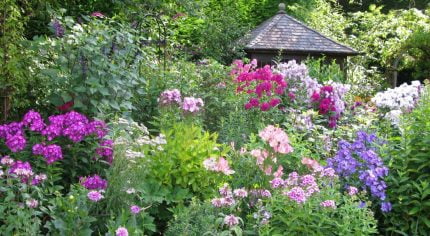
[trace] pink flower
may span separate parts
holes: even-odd
[[[280,128],[275,127],[272,125],[270,125],[266,127],[266,128],[259,132],[259,136],[265,141],[269,143],[269,144],[274,150],[275,151],[282,154],[286,154],[292,152],[293,148],[289,145],[289,139],[286,133]]]
[[[278,178],[282,177],[283,173],[284,175],[283,170],[283,166],[281,165],[279,165],[277,171],[272,175],[276,178]]]
[[[327,200],[322,202],[321,201],[320,206],[327,208],[336,208],[336,205],[334,200]]]
[[[224,224],[229,225],[227,226],[231,227],[235,225],[239,224],[239,218],[231,214],[232,215],[229,215],[225,216],[224,220]]]
[[[278,188],[283,187],[284,183],[284,180],[280,178],[274,178],[274,179],[270,181],[270,183],[273,189],[274,188]]]
[[[133,214],[137,214],[143,209],[141,208],[140,207],[136,205],[132,205],[130,208],[130,210]]]
[[[36,208],[38,205],[39,204],[37,200],[30,198],[32,199],[28,199],[26,202],[26,205],[30,208]]]
[[[299,204],[304,203],[306,200],[306,198],[304,190],[300,187],[294,187],[289,191],[285,193],[290,199],[298,203]]]
[[[104,196],[98,191],[90,191],[87,195],[87,196],[89,199],[90,200],[94,202],[97,202],[104,198]]]
[[[270,108],[270,104],[266,102],[262,103],[260,106],[260,110],[263,111],[268,111]]]
[[[124,227],[120,227],[116,230],[115,234],[116,232],[116,236],[128,236],[128,230]]]
[[[346,189],[348,190],[348,195],[353,196],[357,194],[358,193],[358,189],[356,187],[350,186]]]
[[[215,198],[211,200],[211,202],[214,207],[218,207],[218,208],[223,206],[225,203],[224,204],[224,199],[222,198]]]
[[[212,157],[203,161],[203,165],[205,169],[212,171],[219,172],[221,172],[226,175],[230,175],[235,173],[235,171],[231,170],[228,164],[228,161],[222,157],[218,157],[220,158],[217,160],[213,157]]]
[[[239,188],[241,189],[236,189],[233,191],[235,196],[240,198],[244,198],[248,196],[248,192],[243,188]]]
[[[100,12],[96,11],[97,12],[94,12],[90,15],[93,17],[97,17],[102,18],[106,17]]]
[[[309,168],[315,170],[320,168],[321,167],[317,161],[309,158],[307,158],[306,157],[301,160],[301,163],[305,165]]]

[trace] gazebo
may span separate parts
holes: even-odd
[[[244,49],[249,59],[257,59],[260,66],[267,64],[273,64],[274,59],[281,56],[281,61],[285,62],[293,59],[299,62],[309,57],[316,58],[320,58],[324,56],[327,61],[334,60],[344,70],[347,56],[359,55],[359,53],[353,49],[337,42],[310,28],[301,22],[285,13],[285,4],[281,3],[279,6],[279,12],[274,16],[264,22],[242,39],[241,43],[245,45]]]

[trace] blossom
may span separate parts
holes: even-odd
[[[183,102],[182,105],[182,109],[187,112],[194,113],[199,111],[204,105],[203,100],[200,98],[189,97],[185,97]]]
[[[28,178],[34,175],[32,168],[29,162],[23,162],[19,160],[18,160],[14,162],[9,169],[9,174],[14,174],[22,179],[23,182],[25,182],[29,179]]]
[[[116,235],[117,236],[128,236],[128,230],[124,227],[120,227],[115,231]]]
[[[381,207],[382,212],[390,212],[392,210],[392,206],[391,203],[387,202],[382,202]]]
[[[90,200],[94,202],[97,202],[104,198],[104,196],[98,191],[92,191],[88,192],[87,196],[89,199]]]
[[[130,188],[126,190],[127,195],[128,194],[132,194],[136,192],[137,191],[133,188]]]
[[[178,89],[174,89],[172,90],[166,90],[161,93],[159,99],[158,97],[158,102],[162,105],[170,105],[176,103],[176,104],[180,104],[181,102],[181,94],[179,90]]]
[[[9,136],[6,139],[6,146],[13,152],[17,152],[21,151],[25,148],[27,140],[20,134],[15,134],[17,135]]]
[[[336,208],[336,205],[334,200],[328,200],[321,202],[320,205],[321,206],[325,208]]]
[[[57,19],[52,22],[52,27],[54,31],[55,36],[59,38],[62,38],[63,37],[65,32],[64,28],[60,22]]]
[[[113,140],[107,139],[99,142],[100,148],[99,146],[96,150],[96,153],[100,156],[105,158],[108,163],[112,163],[113,159],[113,155],[114,153],[113,148],[114,144]]]
[[[356,187],[350,186],[347,188],[348,194],[348,195],[353,196],[357,194],[358,193],[358,189]]]
[[[133,214],[137,214],[143,209],[141,208],[140,207],[136,205],[132,205],[130,208],[130,210]]]
[[[94,11],[91,15],[92,17],[96,17],[103,18],[105,17],[104,14],[100,13],[102,12],[97,11],[95,13]]]
[[[38,205],[39,204],[37,200],[31,198],[27,200],[26,199],[26,203],[27,207],[32,208],[36,208]]]
[[[209,158],[203,161],[203,165],[206,170],[214,171],[217,172],[221,172],[226,175],[230,175],[235,173],[235,171],[231,170],[229,166],[228,161],[222,157],[219,157],[217,161],[216,158],[212,157]]]
[[[300,204],[305,202],[306,200],[305,191],[300,187],[294,187],[289,191],[285,193],[290,199]]]
[[[45,174],[38,174],[37,176],[36,174],[32,180],[32,185],[37,185],[46,180],[47,179],[47,175]]]
[[[48,164],[51,164],[56,161],[59,160],[63,159],[63,156],[61,147],[55,144],[50,144],[52,145],[47,145],[44,149],[42,154]]]
[[[241,189],[236,189],[233,191],[234,195],[235,196],[240,198],[244,198],[248,196],[248,192],[243,188],[239,188]]]
[[[10,166],[15,163],[14,159],[13,159],[8,156],[3,156],[5,157],[1,158],[0,162],[2,165],[6,165]]]
[[[274,188],[278,188],[283,187],[284,183],[284,180],[281,178],[274,178],[274,179],[270,181],[270,183],[273,189]]]
[[[41,116],[40,113],[37,112],[33,110],[29,110],[24,116],[22,122],[22,123],[25,127],[29,127],[31,131],[37,131],[39,132],[43,130],[45,126],[45,125]]]
[[[279,153],[286,154],[292,152],[293,150],[289,143],[289,139],[286,133],[280,128],[275,127],[271,125],[270,125],[266,127],[266,128],[259,132],[259,136],[265,141],[269,143],[269,144],[274,150],[274,151]]]
[[[239,224],[239,218],[235,216],[232,214],[230,215],[225,216],[224,220],[224,224],[229,225],[227,226],[231,227],[235,225]]]
[[[228,184],[224,184],[223,186],[219,188],[219,193],[223,196],[225,197],[230,196],[232,195],[232,191]]]
[[[101,177],[97,175],[92,175],[94,176],[86,177],[80,177],[80,184],[89,190],[106,189],[107,187],[107,180],[102,179]]]

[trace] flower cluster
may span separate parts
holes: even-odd
[[[171,90],[166,90],[160,94],[158,101],[162,106],[171,105],[175,104],[181,107],[181,109],[185,112],[191,113],[195,113],[199,111],[203,108],[204,104],[203,100],[201,98],[189,97],[184,97],[183,102],[182,100],[180,91],[177,89],[173,89]]]
[[[333,83],[330,85],[323,86],[318,90],[314,91],[311,97],[311,102],[318,110],[321,115],[326,115],[329,120],[328,126],[331,128],[337,127],[337,121],[345,109],[345,103],[342,99],[349,90],[351,86],[338,83]]]
[[[199,111],[204,105],[203,100],[200,98],[189,97],[185,97],[183,102],[182,105],[182,109],[187,112],[194,113]]]
[[[92,175],[94,176],[86,177],[80,177],[79,181],[82,186],[89,190],[95,190],[106,189],[107,187],[107,181],[103,179],[100,176],[96,175]]]
[[[220,198],[215,198],[211,200],[212,205],[215,207],[229,207],[235,205],[237,202],[234,197],[235,196],[237,196],[236,194],[234,195],[234,194],[230,187],[226,184],[224,184],[219,190],[220,193],[222,197]],[[243,194],[247,196],[247,194],[246,190],[242,189],[240,189],[245,191],[245,193],[241,193],[239,198],[243,198]]]
[[[334,169],[337,174],[347,180],[353,180],[358,181],[354,177],[358,174],[358,179],[364,186],[370,189],[371,195],[383,201],[387,200],[385,192],[387,186],[383,179],[388,175],[388,169],[376,152],[374,145],[378,141],[376,135],[372,134],[368,134],[362,131],[358,131],[356,140],[352,143],[345,141],[340,141],[338,145],[339,149],[335,156],[327,160],[328,166]],[[384,202],[381,209],[386,212],[390,203]],[[357,191],[349,189],[348,192],[353,193]]]
[[[227,160],[225,158],[221,157],[218,158],[218,159],[214,157],[210,157],[203,161],[203,165],[206,170],[214,171],[216,172],[220,172],[226,175],[230,175],[236,173],[230,167]]]
[[[270,125],[266,127],[266,128],[259,132],[259,136],[265,141],[269,143],[269,144],[273,149],[274,151],[282,154],[286,154],[292,152],[293,150],[289,143],[288,135],[280,128],[275,127],[272,125]]]
[[[56,161],[59,160],[63,159],[63,155],[61,147],[55,144],[47,145],[46,146],[42,144],[35,144],[32,149],[33,154],[36,155],[42,155],[45,159],[45,161],[49,164],[51,164]]]
[[[47,179],[47,178],[46,174],[35,174],[30,163],[12,159],[8,156],[3,156],[5,157],[0,158],[0,177],[5,174],[15,178],[15,177],[20,179],[22,183],[25,183],[33,185],[38,185]],[[5,172],[1,169],[4,167],[6,172]]]
[[[412,110],[416,105],[422,93],[422,84],[418,81],[412,81],[411,86],[405,83],[393,89],[390,88],[383,92],[377,93],[371,100],[378,108],[387,110],[389,111],[385,114],[385,118],[395,125],[398,125],[400,120],[400,115],[404,112],[408,112]]]
[[[224,220],[224,224],[230,227],[234,226],[238,224],[239,224],[239,217],[237,217],[232,214],[225,216]]]
[[[161,93],[159,98],[158,99],[159,104],[162,105],[168,105],[177,104],[181,104],[181,94],[179,90],[177,89],[173,89],[171,90],[166,90]]]
[[[244,64],[242,61],[238,60],[233,63],[233,68],[230,74],[235,77],[235,81],[238,85],[236,92],[245,92],[252,96],[245,105],[245,109],[258,108],[262,111],[267,111],[277,106],[282,102],[279,96],[283,95],[287,87],[287,84],[282,75],[274,73],[269,65],[262,68],[256,69],[256,61],[254,60],[249,64]]]
[[[89,200],[94,201],[92,202],[97,202],[103,199],[104,197],[101,192],[102,191],[98,191],[95,190],[88,192],[87,196]]]

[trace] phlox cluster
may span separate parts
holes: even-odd
[[[390,208],[390,203],[386,202],[386,195],[385,193],[387,186],[384,179],[388,174],[388,169],[376,152],[374,145],[379,141],[375,134],[369,134],[362,131],[358,131],[356,140],[352,143],[343,140],[338,143],[338,147],[339,149],[335,156],[327,160],[327,166],[333,168],[339,176],[348,181],[358,181],[363,184],[362,188],[364,189],[369,188],[372,196],[382,201],[381,210],[386,211]],[[348,191],[351,193],[357,192],[350,189]]]
[[[25,136],[26,129],[33,132],[38,133],[45,137],[47,141],[52,141],[56,138],[65,137],[74,143],[82,142],[87,136],[93,136],[99,139],[101,147],[97,149],[97,153],[101,156],[105,157],[109,162],[113,159],[112,141],[104,139],[108,131],[106,124],[102,121],[96,120],[90,121],[86,116],[74,111],[59,115],[53,115],[48,118],[49,123],[45,123],[40,114],[33,110],[29,110],[20,122],[14,122],[7,124],[0,125],[0,139],[4,139],[7,147],[13,152],[19,152],[25,149],[27,145],[27,140]],[[62,149],[59,145],[40,143],[33,145],[32,150],[33,154],[43,156],[48,164],[52,164],[56,161],[63,159],[63,154]]]
[[[22,183],[30,184],[35,186],[38,185],[47,179],[47,178],[46,174],[35,174],[30,163],[12,159],[8,156],[3,156],[5,157],[0,158],[0,178],[4,175],[8,175],[14,178],[18,178],[20,179]]]
[[[177,105],[185,112],[190,113],[194,113],[198,112],[203,108],[204,104],[203,100],[201,98],[189,97],[184,97],[182,101],[181,92],[177,89],[173,89],[171,90],[166,90],[161,93],[159,99],[158,97],[158,101],[161,106],[172,105]]]
[[[235,173],[235,171],[231,169],[226,159],[222,157],[217,158],[213,157],[210,157],[203,161],[203,165],[206,170],[217,172],[220,172],[226,175],[230,175]]]
[[[278,128],[272,125],[270,125],[266,127],[266,128],[259,132],[259,136],[265,141],[272,147],[274,151],[282,154],[286,154],[289,153],[293,151],[293,149],[289,143],[289,139],[287,134],[280,128]]]
[[[106,189],[107,187],[107,181],[103,179],[100,176],[96,175],[92,175],[94,176],[84,177],[80,177],[80,184],[89,190],[99,190]]]
[[[253,60],[250,64],[244,64],[242,61],[238,60],[233,63],[233,68],[230,74],[235,78],[235,82],[239,85],[236,90],[238,93],[245,92],[251,96],[249,100],[245,105],[245,109],[259,108],[262,111],[267,111],[279,105],[281,102],[280,96],[284,94],[287,84],[282,75],[280,74],[273,73],[272,68],[268,65],[262,68],[256,69],[257,60]]]
[[[378,92],[371,100],[378,108],[387,110],[389,111],[385,114],[385,118],[395,125],[398,125],[400,121],[400,117],[402,113],[411,111],[416,105],[422,93],[423,87],[419,81],[412,81],[410,86],[406,83],[405,83],[394,89],[390,88],[383,92]]]

